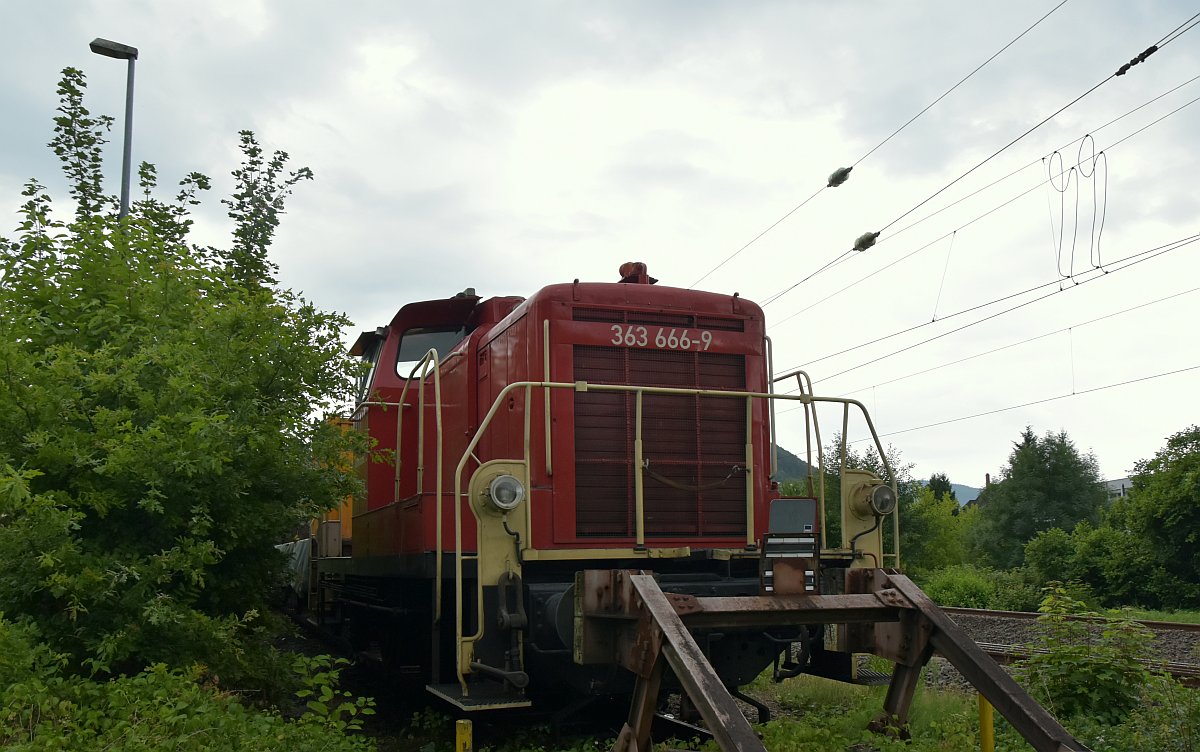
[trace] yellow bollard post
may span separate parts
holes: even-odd
[[[471,720],[464,719],[456,721],[455,728],[455,752],[473,752],[473,729]]]
[[[978,694],[980,746],[981,752],[994,752],[994,732],[993,709],[988,701],[982,694]]]

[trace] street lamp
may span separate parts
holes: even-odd
[[[92,52],[103,56],[128,60],[125,122],[121,198],[119,217],[123,218],[128,214],[130,191],[131,155],[134,78],[134,68],[138,53],[137,48],[97,37],[89,45]]]

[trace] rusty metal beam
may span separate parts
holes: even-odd
[[[666,663],[661,653],[654,662],[647,676],[639,676],[636,683],[628,718],[613,746],[613,752],[641,752],[650,750],[649,737],[657,705],[657,700]]]
[[[836,623],[858,623],[893,622],[898,620],[902,609],[885,603],[873,593],[856,595],[808,596],[749,596],[715,597],[668,596],[676,611],[690,628],[740,628],[747,627]]]
[[[869,724],[868,728],[875,732],[907,739],[909,735],[907,730],[908,716],[922,669],[932,653],[932,648],[925,648],[919,660],[910,665],[900,664],[895,665],[884,702],[883,713]]]
[[[1012,725],[1037,752],[1088,752],[1088,748],[1073,738],[1048,711],[1043,708],[1005,671],[982,651],[966,633],[959,627],[907,577],[897,574],[887,574],[887,584],[901,593],[934,626],[929,643],[952,664]]]
[[[684,624],[665,594],[661,590],[652,575],[632,575],[629,579],[645,613],[662,635],[662,653],[722,749],[741,752],[766,752],[764,746]],[[637,750],[648,749],[648,725],[644,737],[636,738]]]

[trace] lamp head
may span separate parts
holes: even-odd
[[[118,59],[135,60],[139,57],[137,48],[101,38],[96,38],[89,45],[92,52],[100,55]]]

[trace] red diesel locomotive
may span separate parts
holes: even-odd
[[[368,363],[351,422],[375,441],[371,456],[356,459],[367,493],[352,504],[353,535],[345,523],[325,522],[318,537],[311,601],[314,616],[397,674],[419,681],[433,693],[466,710],[529,706],[541,695],[629,693],[632,675],[615,665],[581,661],[578,573],[586,569],[653,570],[663,591],[701,596],[769,595],[775,588],[770,558],[774,549],[806,563],[798,585],[800,593],[839,592],[848,568],[885,566],[883,522],[895,506],[895,486],[863,471],[842,470],[842,540],[822,546],[823,503],[820,483],[810,482],[810,497],[781,500],[773,474],[773,405],[776,399],[798,400],[810,422],[815,399],[798,374],[799,395],[775,395],[763,313],[757,305],[739,297],[656,285],[641,263],[622,265],[620,282],[555,284],[528,297],[478,298],[471,289],[453,297],[404,305],[387,326],[362,334],[351,351]],[[850,679],[851,654],[838,648],[837,630],[821,626],[705,631],[697,637],[722,682],[735,690],[776,661],[778,675],[806,672]],[[829,399],[849,413],[854,401]]]

